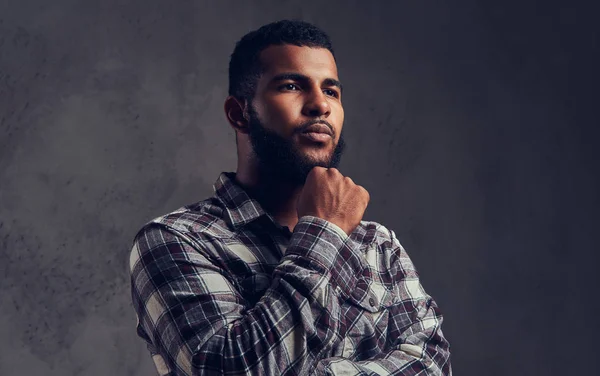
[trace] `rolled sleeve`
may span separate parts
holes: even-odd
[[[322,271],[328,275],[333,288],[339,298],[346,299],[351,297],[367,265],[364,256],[341,228],[333,223],[318,217],[308,216],[303,216],[299,220],[286,253],[286,257],[293,257],[304,262],[315,263],[319,265]]]

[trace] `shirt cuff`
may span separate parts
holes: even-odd
[[[294,229],[290,243],[284,256],[298,258],[309,263],[315,262],[328,272],[334,290],[339,297],[346,299],[352,296],[354,290],[366,267],[366,260],[356,245],[341,227],[321,218],[312,216],[302,216]]]

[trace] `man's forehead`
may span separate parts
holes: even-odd
[[[263,75],[271,77],[283,72],[294,72],[301,73],[310,77],[315,76],[323,79],[328,78],[333,78],[337,79],[338,72],[334,57],[329,50],[325,48],[289,45],[290,44],[280,45],[269,46],[261,52],[260,58],[263,68]]]

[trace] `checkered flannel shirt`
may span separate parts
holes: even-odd
[[[130,267],[133,305],[138,318],[137,333],[145,341],[160,375],[447,375],[451,374],[449,345],[441,330],[442,316],[435,302],[423,289],[414,266],[393,232],[375,221],[363,221],[349,236],[335,224],[313,216],[302,216],[292,232],[279,224],[234,181],[235,173],[222,172],[214,185],[215,195],[201,202],[187,206],[151,221],[142,228],[135,238],[130,256]]]

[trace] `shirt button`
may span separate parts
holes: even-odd
[[[369,304],[373,307],[375,307],[375,300],[373,298],[369,298]]]

